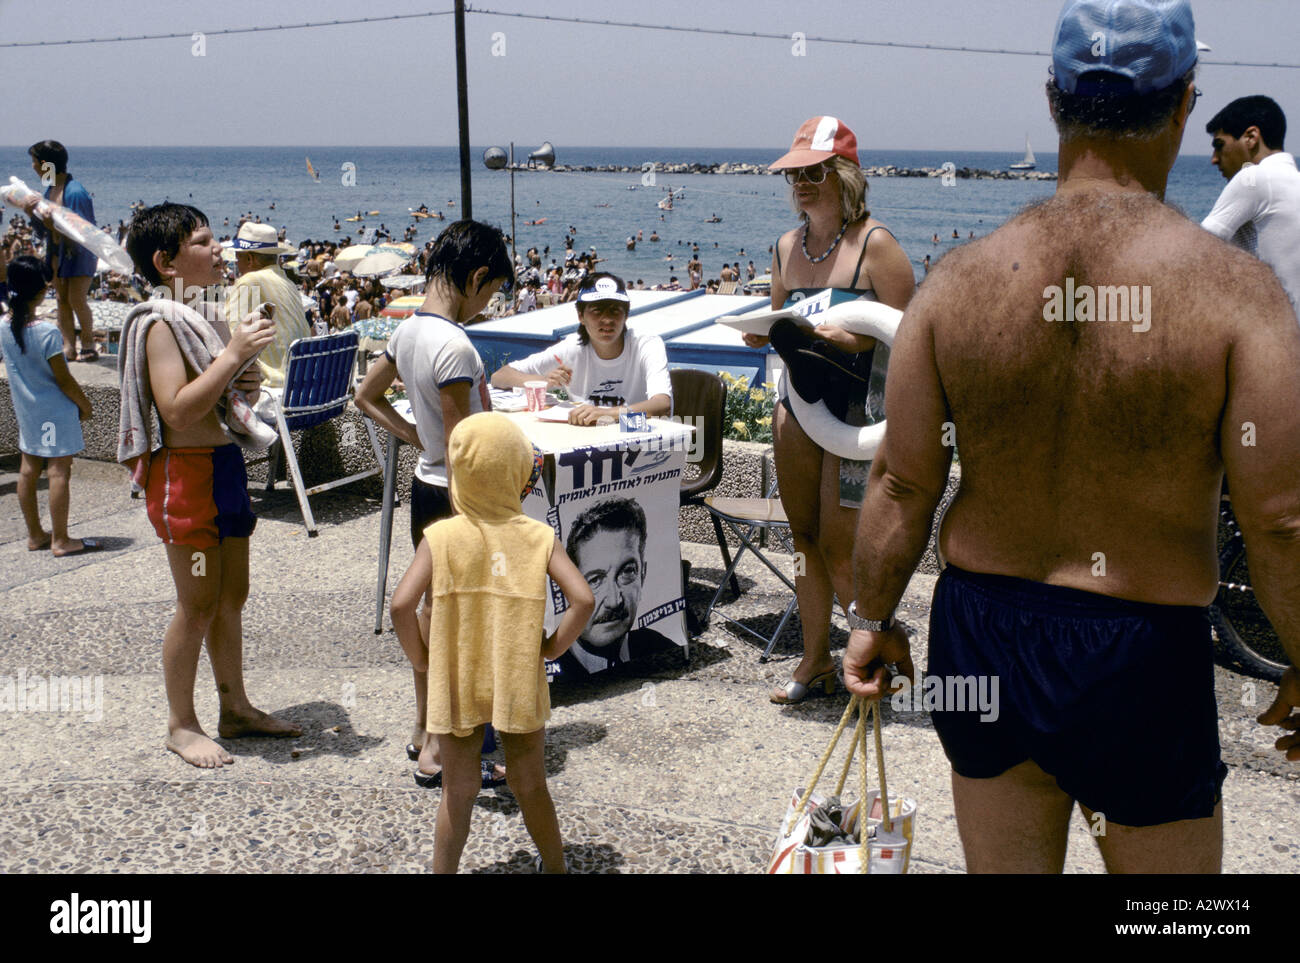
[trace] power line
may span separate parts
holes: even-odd
[[[538,21],[742,38],[789,41],[797,39],[810,43],[981,54],[1050,58],[1050,51],[1029,50],[901,41],[869,40],[750,31],[604,20],[481,9],[467,6],[467,13]],[[201,31],[49,41],[20,41],[0,42],[0,48],[32,48],[170,39],[191,39],[196,32],[211,36],[283,31],[448,16],[455,11],[448,10],[406,14]],[[1200,65],[1263,68],[1300,69],[1300,63],[1259,62],[1201,59]]]
[[[5,42],[0,44],[0,48],[22,48],[111,43],[167,39],[192,39],[195,33],[210,36],[282,31],[323,27],[383,22],[452,15],[453,11],[442,11],[302,23],[174,33],[48,41]]]
[[[469,7],[467,11],[479,14],[523,19],[687,33],[789,41],[796,39],[792,33],[746,32],[716,28],[688,27],[659,24],[650,24],[498,11]],[[1041,57],[1051,59],[1050,51],[976,47],[899,41],[863,40],[844,38],[801,35],[804,42],[954,52]],[[1200,65],[1256,67],[1269,67],[1300,69],[1300,64],[1197,60]]]

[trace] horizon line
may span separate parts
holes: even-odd
[[[349,150],[438,149],[458,149],[459,144],[374,144],[370,145],[288,144],[249,144],[243,145],[215,144],[209,145],[181,144],[79,144],[76,149],[183,149],[206,150],[299,149]],[[756,150],[770,154],[777,153],[771,147],[724,147],[701,145],[680,146],[610,145],[569,145],[564,149],[585,150]],[[900,153],[908,152],[1017,154],[1019,149],[961,148],[939,148],[902,147],[881,149],[881,152]],[[1213,154],[1179,150],[1179,156],[1209,157]],[[23,144],[0,145],[0,150],[12,148],[25,151]],[[1059,150],[1048,151],[1041,148],[1037,153],[1049,156],[1059,156]],[[471,151],[484,145],[471,145]],[[498,146],[490,144],[486,147]]]

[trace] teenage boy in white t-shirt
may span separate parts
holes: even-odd
[[[664,344],[659,336],[639,334],[626,328],[630,301],[623,280],[602,271],[586,279],[575,302],[580,324],[578,331],[548,349],[502,367],[491,378],[497,388],[520,387],[527,381],[545,378],[550,387],[565,387],[580,403],[569,414],[570,424],[594,425],[604,420],[616,420],[621,412],[638,411],[651,415],[670,415],[672,411],[672,391]]]
[[[464,325],[482,312],[494,294],[515,279],[503,236],[497,229],[470,219],[451,223],[435,241],[426,265],[427,295],[420,309],[402,323],[389,339],[384,356],[371,366],[355,397],[357,407],[373,421],[420,451],[411,489],[411,539],[417,551],[428,525],[452,515],[446,464],[446,440],[462,418],[491,409],[483,363],[464,330]],[[418,758],[417,783],[428,788],[441,784],[436,739],[428,738],[424,728],[427,694],[428,586],[417,592],[404,592],[400,583],[392,604],[392,621],[398,629],[419,621],[419,642],[403,638],[403,647],[413,664],[418,719],[407,755]],[[415,425],[400,417],[384,395],[398,375],[405,385]],[[426,599],[419,612],[405,610],[398,598]],[[496,785],[503,779],[503,773],[486,766],[483,783]]]

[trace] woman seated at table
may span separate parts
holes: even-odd
[[[498,388],[522,387],[528,381],[545,379],[550,389],[563,387],[578,404],[569,413],[570,424],[595,425],[603,420],[616,421],[622,411],[639,411],[651,416],[672,414],[672,392],[664,344],[660,336],[639,334],[626,328],[630,301],[623,280],[603,271],[586,278],[576,300],[580,328],[555,346],[504,366],[492,375],[492,385]]]

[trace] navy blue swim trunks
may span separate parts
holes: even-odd
[[[1221,760],[1213,672],[1213,649],[1207,612],[1204,608],[1143,603],[1008,576],[974,573],[948,565],[936,584],[931,614],[928,675],[943,678],[981,676],[997,681],[997,713],[946,706],[931,716],[953,770],[966,778],[992,778],[1029,759],[1053,777],[1064,792],[1111,823],[1137,827],[1212,816],[1227,770]]]

